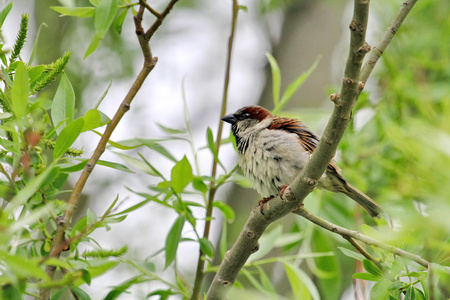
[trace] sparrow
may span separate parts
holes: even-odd
[[[263,107],[257,106],[245,106],[234,113],[224,116],[222,120],[232,125],[231,130],[235,138],[238,155],[238,162],[244,174],[253,185],[256,190],[263,198],[259,203],[262,214],[264,204],[278,195],[282,196],[285,188],[292,183],[299,173],[306,165],[317,146],[320,138],[304,124],[300,120],[275,116]],[[327,167],[326,171],[318,181],[317,187],[337,193],[343,193],[361,205],[372,217],[376,217],[382,212],[382,208],[369,197],[351,185],[342,177],[341,172],[333,160]]]

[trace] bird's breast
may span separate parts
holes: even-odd
[[[277,195],[282,185],[288,185],[293,181],[309,160],[310,154],[303,149],[298,141],[298,137],[294,134],[276,130],[269,130],[267,129],[248,136],[245,140],[245,151],[239,152],[238,161],[245,175],[253,185],[259,194],[264,197],[272,195]]]

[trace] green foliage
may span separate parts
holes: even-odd
[[[28,16],[23,14],[18,34],[11,53],[5,52],[0,44],[1,75],[4,83],[0,92],[0,172],[2,176],[0,183],[1,212],[0,217],[0,299],[21,299],[25,294],[37,297],[41,289],[52,289],[51,299],[91,299],[82,286],[122,264],[135,273],[108,288],[104,299],[123,297],[136,285],[156,282],[160,289],[147,291],[147,297],[158,296],[163,299],[173,296],[191,298],[191,283],[178,268],[177,259],[181,243],[197,243],[209,273],[219,268],[211,263],[216,253],[214,242],[203,234],[205,222],[217,222],[213,217],[204,219],[206,212],[215,209],[224,219],[218,248],[222,259],[230,246],[227,242],[228,224],[234,222],[238,212],[224,202],[213,198],[215,192],[229,182],[248,184],[234,169],[228,170],[222,162],[217,145],[232,142],[230,138],[219,143],[210,128],[206,129],[203,145],[195,146],[188,113],[185,106],[185,128],[172,128],[158,124],[165,138],[132,138],[120,142],[108,141],[109,147],[127,164],[99,160],[99,165],[130,173],[138,173],[149,180],[145,190],[127,189],[141,198],[138,203],[123,208],[118,195],[102,215],[88,208],[65,234],[64,238],[69,247],[61,257],[49,257],[55,231],[68,206],[63,200],[65,184],[70,175],[85,168],[89,159],[71,145],[86,131],[93,131],[109,123],[110,119],[98,109],[111,84],[95,105],[82,114],[76,110],[77,99],[69,76],[65,73],[71,54],[67,52],[53,63],[31,66],[35,50],[26,64],[21,53],[27,38]],[[447,296],[449,276],[448,214],[450,205],[448,201],[450,126],[449,62],[445,54],[450,52],[449,45],[443,37],[449,36],[448,4],[429,1],[419,2],[411,19],[399,33],[398,40],[384,54],[379,86],[384,95],[380,102],[371,101],[368,94],[362,94],[356,111],[370,111],[371,115],[362,125],[355,120],[341,145],[340,163],[349,179],[383,205],[399,226],[394,232],[385,220],[364,220],[368,225],[360,226],[363,220],[348,203],[320,191],[311,195],[306,205],[326,219],[418,254],[433,262],[428,270],[409,261],[374,247],[367,247],[371,260],[348,248],[344,241],[297,217],[289,229],[278,224],[268,229],[260,240],[260,250],[250,257],[232,291],[240,296],[252,289],[269,299],[339,299],[354,279],[375,282],[370,292],[371,299],[425,299],[432,293],[437,298]],[[97,243],[90,234],[100,229],[108,230],[148,204],[157,205],[173,215],[172,224],[165,235],[164,246],[143,260],[131,258],[127,245],[111,250]],[[93,53],[109,33],[120,34],[129,11],[139,4],[123,0],[91,0],[89,7],[58,6],[51,9],[65,16],[85,18],[92,23],[92,40],[83,57]],[[274,113],[280,112],[317,66],[319,59],[281,93],[281,73],[275,59],[267,53],[272,72]],[[199,162],[206,157],[221,166],[216,176],[200,173]],[[56,95],[45,100],[40,92],[59,79]],[[169,142],[184,143],[191,151],[178,155],[172,153]],[[0,13],[1,26],[12,7],[10,2]],[[51,265],[59,275],[51,280],[44,270]],[[273,266],[284,271],[282,280],[274,280]],[[138,152],[143,149],[153,154],[150,159]],[[265,1],[267,9],[274,6],[276,1]],[[362,265],[365,271],[355,269],[355,261]],[[159,159],[166,161],[166,168],[160,167]],[[443,26],[429,22],[431,18]]]

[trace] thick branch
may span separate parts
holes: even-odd
[[[334,224],[327,221],[316,216],[303,208],[300,208],[292,212],[299,215],[300,215],[308,220],[325,229],[338,234],[347,239],[349,237],[360,241],[364,243],[368,244],[387,251],[415,262],[427,268],[429,267],[430,263],[424,259],[417,255],[407,252],[403,250],[387,244],[382,242],[378,240],[367,236],[359,232],[347,229]]]

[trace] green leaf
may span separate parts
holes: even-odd
[[[208,187],[203,181],[200,177],[194,177],[193,181],[192,181],[194,189],[198,190],[199,191],[204,194],[206,194],[208,190]]]
[[[119,156],[126,162],[132,166],[152,176],[161,177],[161,173],[155,169],[152,165],[147,164],[146,162],[136,158],[120,153],[113,152]]]
[[[294,80],[287,88],[283,94],[280,101],[280,105],[276,107],[275,108],[273,113],[275,114],[279,112],[289,101],[292,97],[299,89],[303,84],[306,79],[310,76],[317,66],[321,58],[320,55],[309,69]]]
[[[364,259],[363,261],[363,265],[366,271],[375,276],[379,277],[383,277],[384,274],[383,273],[376,264],[371,261],[367,259]]]
[[[135,174],[135,172],[131,170],[126,166],[122,164],[108,161],[100,160],[96,163],[99,165],[105,166],[111,168],[122,171]]]
[[[235,214],[233,209],[228,205],[225,203],[221,201],[214,201],[213,206],[214,207],[218,208],[223,214],[227,221],[231,223],[233,222],[235,218]]]
[[[45,23],[40,24],[40,25],[36,34],[35,40],[33,46],[33,47],[29,60],[27,64],[29,66],[31,66],[33,62],[36,55],[36,53],[38,49],[38,44],[42,27],[47,27],[49,26]],[[30,77],[30,82],[31,80],[31,75],[29,75]],[[43,65],[42,67],[44,67]]]
[[[38,266],[40,259],[36,258],[25,258],[18,255],[11,255],[4,251],[0,249],[0,259],[6,267],[8,269],[7,273],[11,273],[14,274],[20,278],[29,279],[29,277],[40,279],[48,279],[48,277],[44,270]]]
[[[367,273],[356,273],[352,275],[353,278],[358,279],[366,280],[371,281],[377,281],[381,279],[379,278],[381,277],[377,276]]]
[[[98,47],[102,39],[96,34],[95,34],[84,55],[83,59],[85,59],[95,51]]]
[[[389,285],[390,286],[386,289],[389,291],[393,291],[398,290],[405,287],[406,284],[404,282],[400,281],[396,281]]]
[[[272,84],[273,98],[274,108],[278,107],[279,103],[280,96],[281,82],[281,73],[278,64],[273,56],[268,52],[265,53],[268,59],[269,63],[271,67],[272,75]]]
[[[365,259],[366,258],[362,255],[356,252],[343,247],[338,247],[338,249],[340,249],[343,254],[351,258],[361,261]]]
[[[14,80],[11,91],[11,96],[12,108],[16,118],[22,118],[26,113],[28,101],[28,97],[30,92],[30,87],[28,74],[25,65],[21,60],[17,64]]]
[[[82,300],[89,300],[91,299],[89,295],[83,290],[75,286],[71,286],[70,289],[74,295],[75,295],[77,299]]]
[[[200,247],[201,251],[206,255],[211,258],[215,257],[214,256],[214,247],[213,245],[207,238],[203,237],[199,239]]]
[[[121,284],[117,286],[115,286],[113,290],[108,293],[104,300],[113,300],[118,298],[121,294],[126,293],[126,292],[130,286],[141,283],[147,281],[140,276],[136,276],[129,280],[128,280]]]
[[[95,14],[94,19],[95,26],[96,36],[102,39],[106,34],[113,22],[117,12],[118,8],[118,0],[102,0],[95,10]]]
[[[424,293],[420,290],[417,288],[413,286],[411,286],[407,289],[406,294],[404,300],[424,300],[426,299]]]
[[[272,295],[274,299],[278,299],[276,290],[274,286],[273,285],[272,281],[266,273],[262,267],[258,266],[257,265],[257,269],[260,276],[260,280],[261,284],[265,291]]]
[[[387,299],[389,295],[389,291],[387,289],[389,286],[391,282],[383,278],[382,279],[375,283],[370,292],[370,299],[373,300],[383,300]]]
[[[170,128],[158,123],[156,123],[157,126],[167,134],[169,135],[178,134],[186,133],[186,130],[176,129]]]
[[[308,276],[305,272],[298,267],[290,263],[284,262],[283,264],[290,284],[293,291],[294,297],[296,299],[309,300],[307,299],[320,300],[319,292],[318,292],[317,288],[312,280]]]
[[[55,161],[62,157],[68,149],[74,142],[80,134],[84,124],[83,118],[78,118],[67,125],[61,132],[56,140],[53,156]]]
[[[11,205],[9,205],[7,210],[8,210],[8,213],[12,213],[9,210],[14,210],[17,206],[25,204],[25,203],[37,190],[52,171],[53,167],[47,167],[47,169],[29,182],[25,187],[20,189],[20,190],[16,195],[10,202]]]
[[[83,18],[89,17],[93,17],[95,13],[95,8],[93,7],[70,7],[56,6],[52,6],[49,8],[59,13],[64,16],[73,16]]]
[[[12,8],[13,4],[11,1],[10,3],[5,6],[0,13],[0,28],[2,27],[4,22],[6,18],[10,12]]]
[[[101,112],[96,109],[92,109],[87,111],[83,117],[84,121],[84,125],[82,131],[83,132],[88,131],[105,125],[108,123],[104,123],[102,119]]]
[[[192,168],[186,156],[184,156],[182,160],[181,160],[172,168],[171,172],[171,176],[172,186],[176,193],[181,193],[184,189],[192,180],[193,179]]]
[[[172,227],[167,236],[165,246],[165,251],[166,255],[165,260],[165,269],[175,260],[178,247],[181,237],[182,229],[183,229],[186,218],[184,215],[179,215],[177,219],[175,221]]]
[[[73,121],[74,117],[75,99],[75,94],[72,86],[65,73],[63,73],[61,77],[59,85],[54,97],[51,110],[51,115],[53,123],[56,126],[62,122],[63,122],[63,125],[56,128],[56,133],[60,134],[67,124]]]
[[[122,27],[127,14],[129,10],[130,9],[124,9],[116,18],[114,21],[113,26],[113,31],[118,34],[120,35],[122,31]]]

